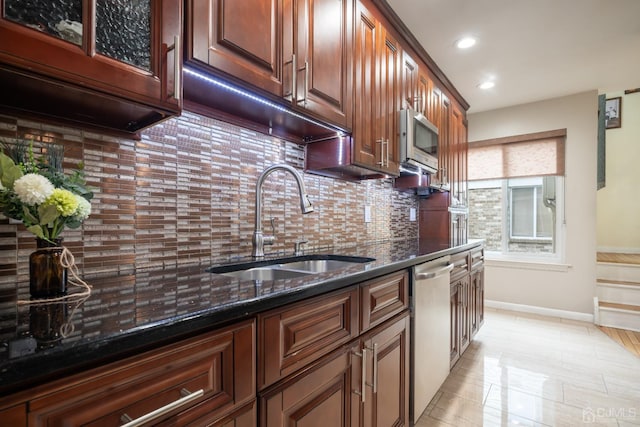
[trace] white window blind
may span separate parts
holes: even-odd
[[[468,180],[476,180],[500,179],[539,176],[564,176],[565,168],[565,151],[566,129],[550,131],[479,141],[469,143],[468,158]]]

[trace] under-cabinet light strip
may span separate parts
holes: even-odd
[[[336,132],[337,136],[343,136],[344,133],[323,123],[297,113],[281,105],[275,103],[251,93],[243,90],[236,87],[187,67],[183,67],[183,71],[188,74],[195,76],[209,83],[223,88],[236,94],[237,94],[261,104],[265,105],[292,116],[332,131]]]

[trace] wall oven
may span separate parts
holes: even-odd
[[[425,171],[432,174],[437,172],[438,168],[438,128],[432,123],[422,114],[414,110],[409,108],[400,111],[400,145],[401,163],[406,167],[412,169]]]

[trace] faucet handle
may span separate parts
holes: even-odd
[[[306,240],[302,240],[300,241],[296,241],[294,244],[294,256],[299,256],[304,254],[304,252],[302,249],[302,245],[303,245],[309,242]]]
[[[272,235],[264,235],[263,238],[263,246],[266,245],[273,245],[275,242],[275,223],[276,219],[277,218],[274,217],[270,218],[270,223],[272,231]]]

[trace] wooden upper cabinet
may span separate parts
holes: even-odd
[[[190,61],[195,60],[212,67],[238,79],[252,84],[277,96],[282,96],[281,54],[282,38],[281,16],[283,12],[283,0],[189,0],[187,11],[187,46],[186,59]]]
[[[354,98],[353,157],[356,164],[391,175],[398,176],[399,170],[398,119],[400,104],[400,72],[401,50],[398,41],[383,27],[379,20],[359,1],[356,8],[355,29],[355,57]]]
[[[283,54],[284,96],[291,101],[294,105],[344,127],[351,128],[350,82],[351,58],[350,38],[351,0],[284,0],[285,6]]]
[[[380,28],[376,19],[359,1],[356,8],[355,28],[355,50],[354,67],[355,71],[354,84],[354,127],[353,131],[354,139],[353,155],[355,163],[365,166],[375,166],[377,161],[376,154],[376,141],[377,137],[376,118],[376,103],[378,88],[377,64],[378,34]]]
[[[222,72],[237,83],[251,85],[291,103],[292,107],[311,114],[344,128],[351,127],[350,79],[350,20],[351,0],[188,0],[187,32],[188,36],[186,61],[204,67],[204,71]]]
[[[4,1],[0,21],[0,80],[11,87],[22,99],[6,97],[0,102],[9,107],[69,120],[134,132],[172,114],[180,112],[182,91],[180,81],[182,58],[180,52],[182,28],[182,6],[180,0],[149,0],[138,2],[134,14],[125,3],[90,0],[75,0],[66,2],[33,2],[31,7],[17,7],[15,2]],[[116,102],[122,100],[138,106],[129,106]],[[55,109],[47,109],[47,103],[55,103]],[[96,97],[86,96],[92,90]],[[30,102],[29,97],[39,98]]]
[[[432,105],[433,100],[436,95],[434,93],[434,86],[433,82],[423,68],[420,68],[417,83],[417,104],[416,109],[437,127],[438,125],[440,114],[440,107],[438,102],[438,108],[434,108]]]
[[[378,163],[384,172],[395,176],[399,175],[400,158],[399,141],[399,112],[401,108],[400,97],[400,84],[401,80],[400,71],[401,52],[399,42],[383,27],[381,42],[381,49],[382,55],[380,59],[379,74],[379,117],[378,121],[380,140],[379,146],[381,150]]]
[[[421,102],[420,95],[419,70],[418,65],[414,59],[405,51],[403,53],[402,68],[403,72],[402,79],[402,99],[401,108],[404,109],[409,107],[422,113],[425,112]]]

